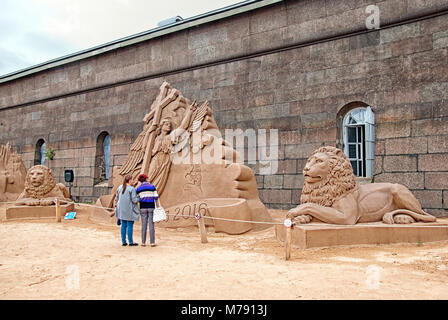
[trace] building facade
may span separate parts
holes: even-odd
[[[64,169],[73,169],[76,176],[70,191],[76,201],[94,201],[98,196],[110,192],[112,167],[122,164],[132,143],[142,129],[143,120],[163,81],[167,81],[187,98],[209,102],[223,135],[225,129],[278,129],[278,169],[270,175],[260,175],[254,165],[261,199],[269,208],[290,209],[298,204],[303,183],[302,168],[312,151],[322,145],[339,146],[349,156],[356,174],[366,181],[400,183],[410,188],[428,212],[437,216],[448,216],[448,0],[371,0],[267,0],[251,1],[189,19],[1,77],[0,82],[0,144],[8,142],[21,154],[27,168],[41,162],[52,168],[58,181],[64,183]],[[51,147],[56,152],[53,160],[44,159],[41,153]]]

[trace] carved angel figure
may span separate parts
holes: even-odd
[[[144,116],[144,128],[131,147],[130,153],[118,172],[121,177],[131,173],[135,181],[140,172],[146,174],[150,182],[156,186],[160,196],[163,192],[173,163],[173,159],[197,164],[193,158],[198,155],[207,146],[212,150],[216,151],[211,153],[218,156],[217,163],[226,163],[225,157],[231,154],[236,158],[236,151],[228,147],[227,143],[220,137],[220,132],[211,112],[208,101],[198,106],[195,101],[191,104],[188,99],[184,98],[177,89],[172,88],[165,81],[160,88],[160,92],[151,107],[151,111]],[[188,151],[184,155],[183,151]]]
[[[177,89],[172,89],[167,82],[164,82],[160,88],[160,92],[158,96],[151,107],[151,112],[144,117],[144,128],[131,147],[131,151],[119,172],[121,176],[131,173],[135,180],[140,173],[144,173],[148,175],[150,182],[156,186],[159,194],[162,194],[171,168],[171,154],[178,152],[187,146],[191,133],[197,130],[203,125],[207,125],[206,116],[211,114],[207,102],[197,108],[196,101],[190,104],[188,100],[181,96]],[[180,123],[179,127],[174,127]]]
[[[178,143],[179,138],[188,128],[191,121],[192,115],[196,108],[194,105],[190,105],[180,126],[173,130],[169,119],[165,119],[161,121],[161,133],[155,138],[155,142],[152,151],[152,157],[149,168],[148,177],[149,181],[156,186],[159,194],[162,194],[166,183],[171,166],[171,153],[174,145]]]

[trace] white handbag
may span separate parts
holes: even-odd
[[[155,202],[154,200],[155,208],[153,212],[153,222],[157,222],[162,221],[167,219],[166,214],[164,208],[160,205],[160,201],[159,200],[159,205],[157,205],[157,199]]]

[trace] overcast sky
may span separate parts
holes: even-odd
[[[159,21],[178,15],[184,19],[243,1],[242,0],[98,0],[0,0],[0,76],[62,56],[155,28]]]

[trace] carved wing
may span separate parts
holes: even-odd
[[[189,141],[189,139],[191,134],[188,130],[178,137],[178,141],[175,145],[174,143],[171,153],[174,154],[180,151],[186,146]]]
[[[176,153],[180,151],[187,146],[190,139],[192,133],[197,131],[201,126],[206,118],[206,115],[210,113],[209,104],[206,100],[202,105],[195,110],[192,116],[192,120],[190,125],[188,129],[180,136],[178,142],[174,145],[171,153]]]
[[[124,164],[120,168],[119,174],[123,176],[133,172],[137,166],[139,164],[142,162],[145,152],[144,139],[147,132],[146,131],[142,131],[132,145],[130,152],[127,157]]]
[[[208,101],[206,101],[198,108],[197,108],[193,115],[193,119],[192,123],[189,128],[190,133],[191,132],[194,132],[201,126],[204,119],[209,109],[209,105]]]
[[[0,168],[4,169],[6,168],[10,158],[11,152],[11,147],[8,142],[8,144],[4,145],[0,145]]]

